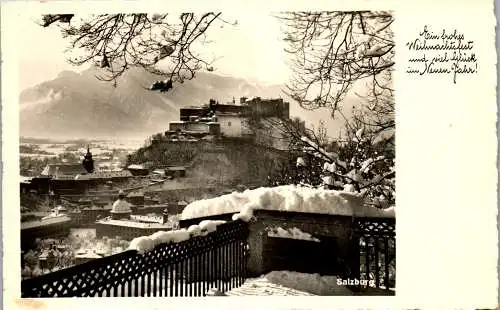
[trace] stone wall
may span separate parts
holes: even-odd
[[[249,233],[248,242],[250,250],[248,261],[248,276],[252,277],[261,275],[269,271],[270,265],[265,262],[270,259],[269,242],[269,238],[267,235],[267,229],[279,227],[286,229],[295,227],[306,233],[310,234],[317,238],[322,242],[333,242],[327,245],[332,251],[336,251],[335,255],[336,261],[331,263],[336,265],[337,274],[345,276],[349,275],[354,278],[359,278],[359,249],[356,239],[351,239],[354,227],[352,217],[345,216],[305,213],[262,210],[257,210],[254,214],[256,220],[249,222]],[[232,214],[223,214],[201,218],[185,220],[181,220],[180,227],[189,227],[190,225],[197,224],[202,220],[213,219],[231,220]],[[318,264],[318,266],[325,263],[315,259],[323,259],[320,257],[310,257],[310,265]]]
[[[250,224],[250,235],[249,239],[250,247],[250,255],[248,264],[249,268],[249,273],[253,275],[259,275],[267,272],[265,262],[266,258],[264,254],[269,241],[267,234],[267,229],[278,227],[286,229],[295,227],[306,233],[310,234],[324,242],[335,240],[337,253],[337,261],[333,262],[339,266],[339,273],[345,274],[355,272],[359,269],[359,253],[356,243],[351,240],[353,232],[353,218],[345,216],[305,213],[260,210],[255,212],[256,221]],[[314,264],[314,258],[311,256],[311,264]]]

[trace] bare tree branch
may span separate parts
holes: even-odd
[[[394,65],[394,40],[392,31],[390,27],[394,19],[389,12],[380,12],[360,11],[356,12],[345,11],[341,12],[285,12],[277,15],[285,27],[285,40],[288,44],[287,51],[292,58],[292,76],[287,86],[287,93],[305,109],[315,109],[328,106],[332,111],[332,115],[339,110],[344,98],[358,84],[365,82],[369,91],[362,95],[375,105],[386,96],[393,96],[391,73]]]
[[[203,14],[193,13],[183,13],[176,17],[168,14],[147,14],[143,13],[129,14],[104,14],[87,17],[76,21],[72,15],[45,15],[42,20],[45,27],[58,22],[62,35],[70,41],[70,46],[66,53],[71,54],[67,61],[74,65],[92,64],[102,68],[103,73],[97,77],[104,81],[111,81],[116,84],[117,80],[129,67],[141,67],[150,72],[168,77],[164,84],[170,81],[170,89],[173,83],[192,79],[197,71],[204,69],[208,71],[213,71],[212,63],[215,59],[209,60],[195,51],[196,47],[207,44],[206,35],[207,30],[217,21],[223,24],[233,24],[221,18],[221,13],[208,12]]]

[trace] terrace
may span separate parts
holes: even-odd
[[[270,284],[268,275],[286,271],[285,275],[295,273],[309,279],[317,274],[326,283],[335,283],[334,279],[357,279],[361,282],[354,285],[337,287],[332,292],[319,287],[308,295],[348,295],[352,294],[389,295],[394,294],[395,280],[395,219],[380,212],[349,212],[329,214],[308,211],[274,210],[268,205],[259,209],[254,209],[251,217],[246,217],[246,211],[236,212],[230,208],[205,216],[190,217],[189,212],[193,213],[193,208],[188,207],[180,224],[181,230],[157,232],[148,237],[141,237],[133,240],[129,250],[38,277],[24,280],[22,284],[22,297],[149,296],[208,296],[213,288],[226,295],[252,295],[256,288],[263,286],[265,290],[300,295],[297,290],[287,287],[286,276],[282,276],[283,285]],[[229,198],[239,194],[224,195]]]

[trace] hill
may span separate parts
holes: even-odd
[[[200,73],[194,80],[178,85],[169,93],[153,92],[145,89],[151,82],[160,78],[143,70],[133,69],[126,72],[115,89],[110,83],[102,82],[95,78],[97,69],[90,69],[79,73],[64,71],[56,78],[25,90],[20,95],[20,135],[34,137],[51,137],[72,138],[125,136],[130,137],[142,137],[166,130],[169,121],[177,120],[179,108],[183,106],[204,104],[211,98],[229,101],[233,97],[260,95],[264,97],[280,97],[280,86],[265,87],[248,83],[243,80],[204,73]]]
[[[200,72],[193,80],[177,85],[167,93],[152,92],[146,89],[152,82],[161,78],[141,69],[129,69],[120,80],[116,89],[110,83],[98,80],[95,76],[99,74],[98,68],[91,68],[80,73],[69,71],[62,71],[58,77],[22,91],[20,95],[20,136],[47,137],[63,139],[74,138],[144,138],[152,134],[165,131],[170,121],[178,120],[179,107],[206,104],[211,97],[224,103],[243,96],[270,98],[282,97],[291,102],[291,114],[303,118],[308,124],[317,124],[319,119],[326,120],[332,134],[342,127],[341,122],[330,120],[326,111],[306,111],[300,108],[297,103],[290,101],[283,92],[281,85],[268,85],[250,82],[243,79]]]

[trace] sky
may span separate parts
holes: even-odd
[[[284,85],[289,80],[290,71],[286,64],[290,56],[285,51],[286,43],[282,40],[283,36],[280,22],[268,12],[252,11],[243,13],[233,13],[222,15],[227,22],[237,20],[237,26],[225,24],[221,29],[220,24],[209,28],[207,32],[208,39],[214,42],[208,46],[207,54],[214,55],[219,58],[214,65],[214,73],[220,75],[246,79],[250,82]],[[41,17],[37,15],[18,16],[23,26],[18,29],[19,33],[19,90],[25,89],[45,81],[54,79],[63,70],[83,71],[89,66],[81,67],[75,67],[66,62],[64,52],[70,42],[62,38],[58,27],[49,27],[45,28],[35,23]],[[300,108],[296,105],[292,105],[291,114],[309,120],[309,126],[317,127],[319,121],[323,121],[330,136],[338,136],[339,132],[343,127],[342,122],[331,119],[329,110],[309,111]]]
[[[208,29],[207,33],[214,42],[208,46],[210,52],[217,57],[221,57],[214,65],[216,74],[233,76],[266,83],[277,84],[283,84],[287,81],[288,71],[286,64],[287,56],[284,51],[285,45],[283,41],[278,20],[267,13],[252,12],[243,14],[223,15],[226,20],[237,20],[238,24],[234,26],[226,25],[222,28],[218,25]],[[81,71],[87,67],[73,67],[65,61],[64,51],[69,42],[61,37],[59,30],[55,27],[44,28],[36,24],[37,15],[18,17],[23,21],[19,30],[19,40],[20,82],[20,90],[54,78],[63,70]]]

